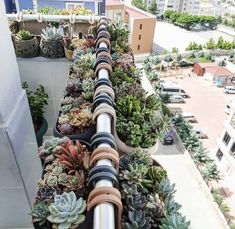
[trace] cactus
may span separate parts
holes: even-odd
[[[41,35],[42,37],[43,38],[48,41],[54,41],[52,40],[62,39],[64,35],[64,33],[63,28],[59,27],[61,28],[51,27],[47,27],[44,29],[43,27]]]
[[[145,212],[141,210],[140,210],[136,212],[129,211],[128,214],[128,221],[130,222],[125,222],[123,226],[124,229],[149,229],[151,228],[150,221],[150,217],[145,217]]]
[[[35,222],[39,222],[39,225],[41,225],[45,223],[47,218],[49,214],[49,210],[47,205],[44,201],[40,201],[36,203],[35,203],[32,208],[32,212],[30,214],[33,218],[33,223]]]
[[[50,214],[47,218],[48,221],[54,224],[59,228],[68,229],[72,227],[77,226],[82,223],[85,219],[85,217],[82,213],[84,212],[86,208],[86,204],[84,200],[80,197],[78,201],[74,192],[67,193],[65,192],[61,195],[56,195],[54,199],[54,203],[50,204],[49,208]]]
[[[162,168],[158,166],[153,166],[149,168],[148,171],[147,176],[148,174],[148,176],[152,181],[160,183],[163,180],[167,178],[167,172]]]

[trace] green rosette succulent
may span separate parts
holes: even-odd
[[[86,208],[86,204],[82,197],[77,200],[75,193],[73,192],[67,193],[65,192],[61,195],[56,195],[54,199],[54,203],[52,203],[49,207],[50,214],[47,218],[48,221],[54,224],[59,228],[57,229],[68,229],[72,227],[72,226],[76,226],[80,224],[85,220],[85,216],[82,214],[85,210]]]

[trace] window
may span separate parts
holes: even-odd
[[[225,134],[223,138],[223,141],[225,145],[229,145],[228,144],[231,138],[226,131]]]
[[[138,45],[138,50],[140,50],[140,45]]]
[[[82,39],[83,37],[83,36],[82,32],[79,32],[79,39]]]
[[[141,40],[141,35],[139,35],[139,40]]]
[[[230,148],[231,154],[234,153],[235,153],[235,143],[233,143],[231,149]]]
[[[219,148],[216,154],[217,157],[220,162],[223,156],[223,154]]]
[[[66,10],[73,10],[79,7],[83,6],[83,3],[65,3]]]
[[[140,24],[140,30],[142,30],[142,24]]]

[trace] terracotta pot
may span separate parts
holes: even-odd
[[[73,51],[68,49],[65,47],[64,48],[66,58],[70,61],[73,61]]]

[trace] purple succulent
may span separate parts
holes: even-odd
[[[45,185],[45,186],[40,187],[37,193],[37,199],[40,200],[41,200],[47,203],[47,202],[51,202],[54,198],[54,197],[56,194],[60,194],[61,192],[61,190],[59,189],[53,188],[55,187],[50,187]]]
[[[70,135],[74,133],[74,128],[71,124],[67,123],[61,125],[60,124],[59,129],[61,133],[62,134],[66,135]]]

